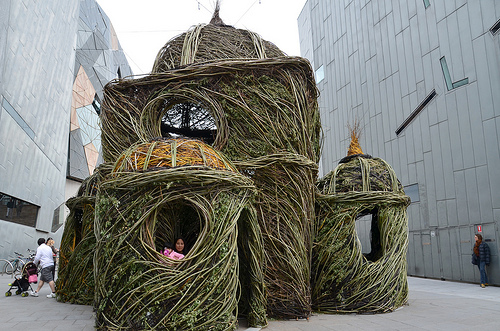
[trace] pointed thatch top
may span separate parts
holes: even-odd
[[[225,25],[219,15],[220,11],[220,1],[217,1],[216,4],[214,12],[210,22],[208,23],[211,24],[223,26]]]
[[[349,129],[351,137],[351,140],[348,151],[347,156],[358,154],[363,154],[363,152],[359,144],[358,140],[361,134],[361,129],[359,125],[359,122],[356,121],[352,128],[349,124]]]

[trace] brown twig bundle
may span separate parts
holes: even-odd
[[[182,166],[189,166],[198,165],[216,169],[237,171],[222,154],[209,146],[199,141],[190,139],[166,139],[151,142],[153,143],[142,143],[128,150],[128,153],[123,154],[118,160],[113,171],[138,171],[159,168],[168,168]]]

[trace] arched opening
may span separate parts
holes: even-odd
[[[378,209],[373,209],[369,210],[366,210],[358,214],[356,218],[356,232],[361,243],[362,247],[362,252],[365,257],[368,261],[374,262],[378,260],[382,257],[383,253],[380,237],[380,229],[378,225]]]
[[[167,110],[161,120],[161,131],[162,137],[175,138],[180,136],[198,139],[212,146],[217,134],[217,128],[215,122],[215,120],[207,109],[201,103],[187,102],[177,103],[170,107],[166,100],[164,105]]]
[[[185,240],[185,249],[184,253],[187,254],[197,241],[202,225],[202,219],[197,210],[190,205],[179,203],[173,203],[158,210],[156,218],[156,226],[154,238],[155,249],[159,251],[163,250],[166,243],[175,244],[174,240],[181,237]]]

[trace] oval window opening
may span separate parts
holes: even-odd
[[[167,243],[168,243],[175,247],[175,242],[178,238],[182,238],[184,242],[184,250],[183,254],[186,255],[195,244],[199,235],[201,227],[201,219],[196,209],[187,204],[177,203],[173,203],[168,206],[160,209],[157,214],[154,241],[155,247],[158,252],[163,251]]]
[[[360,240],[362,248],[362,252],[365,257],[368,261],[375,262],[382,257],[383,253],[380,237],[380,230],[378,224],[378,210],[374,209],[365,211],[357,215],[356,220],[356,232],[359,240]]]
[[[167,110],[161,121],[161,129],[162,137],[171,138],[185,137],[198,139],[210,145],[212,145],[216,138],[217,130],[214,119],[208,110],[200,103],[185,102],[175,104]]]

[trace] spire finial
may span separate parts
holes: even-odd
[[[219,15],[220,11],[220,0],[217,0],[216,3],[214,12],[210,22],[210,24],[219,25],[225,25]]]
[[[352,127],[348,123],[348,128],[350,132],[351,140],[348,151],[347,156],[358,154],[363,154],[363,152],[359,144],[358,140],[361,134],[361,130],[360,126],[359,121],[355,120],[354,124]]]

